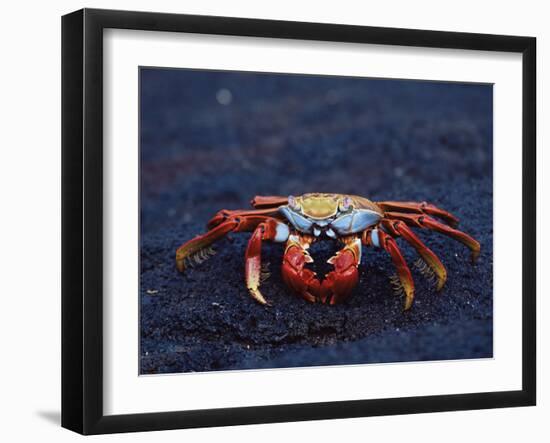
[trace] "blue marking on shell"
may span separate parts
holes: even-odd
[[[323,219],[319,220],[315,220],[315,224],[318,226],[323,227],[328,225],[332,220],[333,219]]]
[[[276,234],[274,240],[276,242],[286,242],[288,239],[290,233],[289,229],[287,225],[281,222],[276,225]]]
[[[278,209],[296,229],[301,232],[306,233],[311,233],[313,222],[291,210],[288,206],[282,206]]]
[[[340,235],[347,235],[363,231],[367,228],[376,224],[377,224],[381,217],[379,213],[370,210],[356,209],[350,213],[339,217],[330,224],[330,227]]]

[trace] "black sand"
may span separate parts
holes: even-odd
[[[141,114],[141,373],[159,373],[380,362],[477,358],[492,357],[492,86],[318,77],[262,75],[142,69]],[[175,270],[174,255],[178,245],[204,231],[207,219],[220,209],[247,208],[253,195],[297,195],[307,192],[357,193],[374,200],[426,200],[454,213],[461,221],[459,227],[476,238],[483,248],[477,264],[471,265],[466,247],[437,233],[417,232],[448,268],[448,282],[439,294],[414,267],[415,252],[398,239],[416,279],[416,299],[411,311],[402,312],[402,300],[393,294],[389,279],[395,272],[388,256],[379,250],[364,249],[361,281],[349,301],[339,306],[312,305],[295,296],[281,281],[279,269],[284,248],[279,244],[264,244],[263,260],[270,263],[271,277],[262,287],[263,294],[273,303],[273,307],[261,307],[248,296],[244,281],[244,253],[249,234],[234,234],[216,244],[217,255],[182,275]],[[329,242],[315,246],[313,253],[318,271],[329,270],[322,264],[337,248]],[[221,90],[231,91],[231,103],[219,104],[229,95]]]

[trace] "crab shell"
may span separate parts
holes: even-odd
[[[383,211],[374,203],[366,198],[341,194],[309,193],[298,197],[290,196],[288,200],[288,205],[279,207],[279,211],[292,225],[295,229],[304,234],[309,234],[318,237],[323,233],[330,238],[336,238],[361,232],[378,223],[383,216]]]

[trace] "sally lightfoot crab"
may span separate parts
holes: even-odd
[[[466,245],[471,251],[473,261],[479,256],[480,244],[470,236],[456,229],[459,220],[448,212],[427,203],[387,201],[374,202],[360,196],[322,193],[311,193],[296,197],[258,196],[251,201],[254,210],[221,210],[207,223],[208,232],[184,243],[176,252],[176,262],[178,270],[183,272],[187,266],[205,260],[212,253],[211,244],[231,232],[252,232],[245,254],[245,280],[250,295],[261,304],[268,304],[260,290],[260,283],[262,279],[261,250],[262,241],[286,243],[282,267],[282,278],[288,286],[307,301],[334,304],[347,300],[359,279],[358,267],[360,263],[363,247],[374,247],[384,249],[390,256],[398,274],[391,279],[395,289],[405,296],[404,309],[410,309],[414,298],[414,283],[411,272],[395,239],[400,236],[415,249],[419,255],[418,267],[425,274],[434,280],[438,291],[444,286],[447,276],[446,269],[439,259],[412,231],[411,227],[433,230],[453,238]],[[328,261],[334,268],[320,280],[314,271],[305,267],[314,260],[308,252],[311,243],[323,239],[333,239],[342,243],[342,248]]]

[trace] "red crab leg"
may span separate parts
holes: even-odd
[[[212,229],[221,223],[232,217],[237,217],[260,216],[268,216],[278,218],[278,213],[277,208],[268,208],[264,209],[232,210],[227,210],[225,209],[218,212],[215,216],[211,218],[207,224],[207,229]]]
[[[248,243],[245,255],[245,279],[247,287],[251,295],[255,300],[264,305],[268,303],[260,292],[259,288],[261,281],[261,250],[262,240],[269,240],[286,241],[280,236],[282,227],[279,227],[279,237],[278,234],[278,226],[283,224],[273,219],[268,219],[257,226],[252,235]],[[288,229],[285,224],[284,227],[288,233]]]
[[[392,235],[403,237],[408,243],[412,245],[425,262],[435,274],[437,278],[437,290],[441,290],[445,283],[447,278],[447,274],[446,269],[439,259],[414,233],[403,221],[390,221],[386,219],[382,219],[382,224]]]
[[[258,209],[279,207],[288,203],[288,197],[278,196],[255,196],[251,201],[252,206]]]
[[[377,202],[377,206],[378,204],[384,212],[389,211],[409,213],[413,213],[433,215],[442,219],[450,225],[456,227],[459,221],[454,215],[433,205],[426,202],[407,202],[385,201],[383,202]]]
[[[480,243],[467,234],[461,231],[457,230],[439,222],[432,218],[426,215],[407,214],[394,212],[387,212],[384,217],[394,220],[401,220],[410,226],[425,228],[434,230],[450,237],[464,244],[472,251],[472,261],[475,261],[479,255],[480,251]]]
[[[380,247],[389,253],[396,268],[400,284],[405,296],[404,310],[408,310],[413,304],[415,287],[411,272],[395,240],[389,235],[380,229],[373,230],[365,231],[363,238],[363,243],[372,246]],[[376,240],[373,239],[373,235],[377,236]]]
[[[248,232],[252,231],[261,223],[272,218],[265,216],[255,215],[253,216],[234,216],[229,218],[204,234],[198,236],[188,241],[178,248],[176,252],[176,263],[178,271],[183,272],[187,266],[186,261],[195,259],[199,262],[206,257],[204,250],[213,243],[226,235],[230,232]]]

